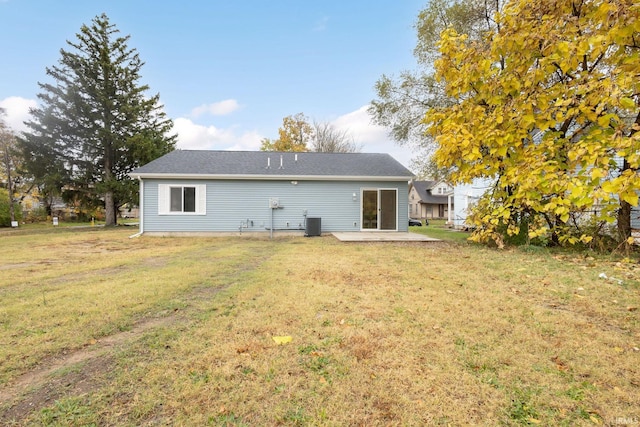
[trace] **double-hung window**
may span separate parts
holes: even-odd
[[[159,184],[158,189],[158,213],[161,215],[178,215],[182,214],[191,215],[206,215],[206,185],[197,185]]]

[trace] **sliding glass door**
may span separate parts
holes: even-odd
[[[364,189],[362,192],[362,230],[397,230],[397,189]]]

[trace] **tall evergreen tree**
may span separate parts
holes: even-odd
[[[32,119],[26,123],[29,129],[20,142],[28,170],[34,177],[62,190],[67,199],[76,199],[88,207],[104,204],[106,225],[117,225],[117,208],[126,202],[136,202],[136,184],[126,175],[133,169],[174,149],[176,137],[167,135],[174,123],[166,117],[159,102],[159,94],[148,96],[149,87],[139,83],[143,64],[136,50],[128,47],[129,36],[123,36],[103,13],[93,19],[90,26],[82,25],[76,41],[67,41],[70,50],[61,49],[59,64],[46,69],[46,74],[53,79],[54,83],[38,83],[42,91],[38,96],[41,105],[31,111]]]

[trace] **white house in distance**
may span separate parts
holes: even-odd
[[[452,192],[452,187],[444,181],[430,181],[412,181],[409,185],[409,217],[417,219],[443,219],[449,217],[449,212],[451,208],[448,197]]]
[[[466,220],[471,208],[475,205],[485,192],[489,190],[495,183],[493,179],[485,178],[477,178],[468,184],[459,184],[453,187],[453,193],[448,197],[453,205],[453,209],[449,209],[448,223],[455,228],[464,228],[468,226]]]
[[[462,184],[454,186],[452,194],[448,196],[453,204],[453,209],[448,210],[451,214],[448,218],[448,224],[450,224],[455,228],[464,228],[468,226],[466,220],[470,210],[486,192],[490,190],[496,182],[492,179],[486,178],[481,179],[477,178],[471,184]],[[631,222],[632,234],[636,239],[640,240],[640,207],[632,207]]]
[[[368,232],[381,231],[408,232],[408,184],[414,175],[388,154],[362,153],[341,153],[186,150],[175,150],[131,172],[129,176],[140,181],[140,234],[195,234],[228,232],[284,232],[317,235],[321,232],[350,231]]]
[[[475,205],[483,194],[493,186],[494,180],[486,179],[475,179],[471,184],[459,184],[452,187],[444,181],[412,181],[409,185],[409,217],[417,219],[426,219],[447,218],[447,224],[455,228],[464,228],[468,226],[466,220],[471,208]]]

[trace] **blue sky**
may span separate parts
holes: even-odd
[[[179,148],[256,150],[264,137],[275,138],[283,117],[301,112],[312,120],[332,122],[338,128],[348,130],[366,152],[388,152],[408,167],[412,149],[395,145],[384,129],[371,125],[365,108],[375,96],[373,86],[381,74],[395,75],[414,66],[415,21],[426,0],[332,0],[316,1],[264,0],[227,1],[67,0],[0,0],[0,106],[7,110],[6,122],[18,131],[29,107],[35,105],[39,82],[49,81],[44,68],[58,63],[60,48],[67,48],[66,40],[73,41],[82,24],[89,24],[94,17],[104,12],[124,35],[130,35],[129,47],[137,49],[144,63],[141,83],[148,84],[152,93],[159,93],[168,115],[175,123]]]

